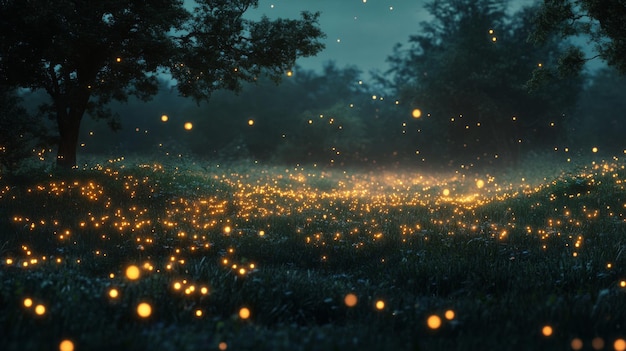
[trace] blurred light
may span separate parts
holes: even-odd
[[[25,298],[23,301],[23,305],[28,308],[32,307],[33,303],[33,300],[30,298]]]
[[[593,153],[597,153],[598,152],[598,148],[597,147],[593,147],[592,150]]]
[[[59,351],[73,351],[74,349],[74,345],[72,341],[67,339],[62,341],[61,342],[59,345]]]
[[[251,126],[253,126],[255,122],[253,119],[249,119],[248,121],[248,125]]]
[[[35,307],[35,312],[36,314],[41,316],[41,315],[45,314],[46,310],[45,306],[41,304],[40,304]]]
[[[447,320],[451,320],[455,318],[455,312],[452,310],[447,310],[444,315]]]
[[[542,328],[542,334],[547,337],[551,336],[553,333],[553,328],[551,326],[547,325]]]
[[[134,265],[130,265],[126,270],[125,275],[126,273],[126,277],[130,280],[135,280],[139,279],[140,275],[140,271],[138,267]]]
[[[416,119],[420,118],[422,115],[422,113],[420,109],[414,109],[412,112],[412,117]]]
[[[251,314],[250,310],[248,308],[244,307],[239,310],[239,317],[244,320],[249,318]]]
[[[193,124],[190,122],[186,122],[184,125],[184,129],[187,130],[192,130],[193,128]]]
[[[427,324],[429,328],[434,330],[440,328],[442,323],[442,321],[440,317],[436,315],[430,315],[427,320]]]
[[[224,351],[227,350],[228,346],[226,342],[220,342],[218,346],[218,347],[220,351]]]
[[[583,343],[581,339],[579,338],[575,338],[571,341],[570,345],[572,349],[573,350],[577,351],[582,349],[583,347]]]
[[[150,304],[146,303],[147,302],[142,302],[137,306],[136,311],[139,316],[143,318],[146,318],[150,316],[152,312],[152,308],[151,308]]]
[[[379,310],[383,310],[385,307],[385,302],[382,300],[378,300],[375,305],[376,309]]]
[[[480,179],[476,181],[476,187],[480,189],[483,188],[485,184],[483,180],[481,179]]]
[[[613,346],[614,346],[615,351],[625,351],[626,349],[626,340],[622,339],[616,339]]]
[[[162,115],[161,117],[161,121],[163,122],[167,122],[169,119],[170,118],[166,115]]]
[[[447,196],[446,197],[450,195],[450,190],[448,189],[444,189],[442,192],[443,196]]]
[[[596,350],[600,350],[604,348],[605,344],[604,340],[600,337],[594,337],[596,338],[592,339],[592,347]]]
[[[344,299],[344,302],[347,307],[353,307],[357,305],[358,299],[356,295],[352,293],[350,293],[346,295]]]
[[[112,287],[109,291],[109,296],[114,299],[118,297],[119,295],[119,291],[117,289],[113,288]]]

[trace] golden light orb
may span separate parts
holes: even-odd
[[[135,280],[139,279],[140,275],[140,268],[135,265],[132,265],[128,266],[125,272],[126,276],[129,280]]]
[[[249,119],[247,123],[248,123],[249,126],[253,126],[255,123],[255,122],[253,119]]]
[[[622,288],[626,288],[626,280],[621,280],[619,284],[620,287]]]
[[[344,298],[344,302],[347,307],[353,307],[357,305],[358,299],[356,295],[352,293],[348,293]]]
[[[164,115],[161,116],[161,120],[162,122],[166,122],[170,119],[169,118],[168,116],[164,114]]]
[[[593,147],[592,150],[593,153],[597,153],[598,151],[598,147]]]
[[[432,315],[428,317],[427,321],[427,325],[429,328],[434,330],[440,328],[442,324],[442,321],[440,317],[436,315]]]
[[[194,129],[193,128],[193,124],[190,122],[186,122],[184,125],[184,129],[189,131],[190,130]]]
[[[30,298],[25,298],[23,301],[23,305],[28,308],[32,307],[33,303],[33,300]]]
[[[615,351],[625,351],[626,349],[626,340],[619,338],[621,339],[616,339],[613,346],[614,346]]]
[[[412,117],[416,119],[419,119],[422,115],[422,113],[420,109],[414,109],[412,112]]]
[[[109,297],[114,299],[119,297],[119,291],[115,288],[111,288],[108,293]]]
[[[444,189],[442,192],[443,196],[447,197],[448,196],[450,195],[450,190],[448,189]]]
[[[551,336],[553,333],[553,328],[549,325],[545,325],[542,329],[542,334],[547,337]]]
[[[382,300],[378,300],[377,302],[376,300],[375,306],[377,310],[383,310],[385,307],[385,302]]]
[[[117,63],[120,63],[122,61],[121,57],[117,57],[116,60]]]
[[[452,310],[449,310],[445,311],[444,317],[448,320],[453,320],[455,317],[455,312]]]
[[[197,309],[195,312],[195,316],[199,318],[203,316],[203,311],[201,309]]]
[[[223,230],[225,234],[229,234],[231,231],[232,230],[230,226],[225,226]]]
[[[67,339],[62,341],[61,342],[59,345],[59,351],[73,351],[74,349],[74,343],[70,340]]]
[[[244,320],[250,318],[251,313],[249,309],[245,307],[242,307],[239,311],[239,317]]]
[[[476,181],[476,187],[480,189],[484,187],[485,183],[482,179],[480,179]]]
[[[41,304],[40,304],[35,307],[35,313],[40,316],[45,314],[46,310],[45,306]]]
[[[290,70],[286,72],[286,74],[288,77],[292,77],[293,75],[293,71]]]
[[[137,306],[136,311],[139,316],[143,318],[145,318],[149,317],[152,313],[152,309],[151,305],[145,302],[142,302]]]

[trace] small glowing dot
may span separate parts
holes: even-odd
[[[175,282],[177,283],[174,283],[173,287],[175,290],[179,290],[183,287],[182,286],[180,282]]]
[[[119,62],[117,63],[121,62],[122,58],[121,60],[121,57],[117,57],[116,60],[116,62]]]
[[[200,309],[199,309],[195,311],[195,316],[198,317],[202,317],[203,315],[203,311]]]
[[[242,319],[248,319],[250,317],[251,313],[249,309],[245,307],[244,307],[239,310],[239,317]]]
[[[125,273],[126,273],[126,277],[130,280],[135,280],[139,279],[140,275],[140,271],[138,267],[134,265],[129,265],[131,266],[128,266]]]
[[[444,197],[445,195],[446,197],[450,195],[450,190],[448,189],[444,189],[442,193]]]
[[[41,315],[45,314],[46,310],[45,306],[41,304],[40,304],[35,307],[35,312],[36,314],[41,316]]]
[[[226,342],[220,342],[218,346],[218,347],[220,351],[224,351],[227,350],[228,346]]]
[[[547,337],[551,336],[553,333],[553,328],[551,326],[547,325],[542,328],[542,334]]]
[[[263,236],[265,235],[265,231],[261,230],[260,230],[258,234],[258,235],[262,237]]]
[[[152,312],[152,308],[149,303],[143,302],[137,306],[136,311],[139,316],[143,318],[146,318],[150,316]]]
[[[593,153],[597,153],[598,152],[598,148],[597,147],[593,147],[592,150]]]
[[[571,341],[570,345],[572,349],[573,350],[577,351],[582,349],[583,347],[583,341],[579,338],[575,338]]]
[[[430,315],[427,320],[427,324],[430,329],[437,329],[441,327],[442,321],[440,317],[436,315]]]
[[[622,288],[626,288],[626,280],[622,280],[621,282],[620,280],[619,286]]]
[[[291,71],[287,71],[286,75],[289,77],[292,77],[293,76],[293,72]]]
[[[484,187],[485,183],[482,179],[480,179],[476,181],[476,187],[480,189]]]
[[[453,320],[455,317],[455,312],[452,310],[447,310],[444,315],[447,320]]]
[[[8,265],[12,265],[13,263],[13,259],[9,258],[6,259],[6,264]]]
[[[72,341],[67,339],[62,341],[61,342],[59,345],[59,351],[73,351],[74,349],[74,345]]]
[[[385,307],[385,302],[382,300],[378,300],[375,305],[376,309],[379,310],[383,310]]]
[[[255,122],[253,119],[249,119],[247,123],[248,123],[249,126],[253,126],[255,123]]]
[[[162,115],[161,117],[161,121],[163,122],[167,122],[169,119],[170,118],[166,115]]]
[[[412,112],[412,117],[416,119],[419,119],[422,115],[422,113],[420,109],[414,109]]]
[[[113,288],[111,290],[110,288],[108,295],[109,293],[109,297],[114,299],[118,297],[119,297],[119,291],[117,289]]]
[[[193,124],[190,122],[186,122],[184,125],[184,129],[189,131],[190,130],[194,129],[193,128]]]
[[[493,36],[491,40],[493,41],[491,42],[496,42],[497,40],[498,39],[494,36],[494,38]]]
[[[358,299],[356,295],[352,293],[350,293],[346,295],[344,299],[344,302],[347,307],[353,307],[357,305]]]
[[[23,305],[28,308],[32,307],[33,303],[33,300],[30,298],[25,298],[23,301]]]
[[[230,226],[226,226],[227,227],[224,227],[223,231],[225,232],[223,233],[229,234],[231,232],[231,228]]]
[[[613,346],[614,346],[615,351],[625,351],[626,349],[626,340],[622,339],[616,339]]]

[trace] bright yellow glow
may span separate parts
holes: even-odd
[[[377,310],[383,310],[385,307],[385,302],[382,300],[378,300],[377,302],[376,300],[375,306]]]
[[[35,307],[35,313],[40,316],[45,314],[46,310],[45,306],[41,304],[40,304]]]
[[[109,291],[109,297],[114,299],[118,297],[119,297],[119,291],[117,289],[113,288],[112,287]]]
[[[290,70],[291,71],[287,71],[286,75],[289,77],[292,77],[293,76],[293,72]]]
[[[547,325],[542,328],[542,334],[547,337],[551,336],[553,333],[553,328],[551,326]]]
[[[179,282],[175,282],[173,286],[174,289],[176,290],[180,290],[182,288],[182,284]]]
[[[116,62],[120,63],[122,59],[120,58],[122,57],[117,57],[116,60]]]
[[[615,351],[625,351],[626,349],[626,340],[622,339],[616,339],[613,346],[614,346]]]
[[[249,309],[245,307],[244,307],[239,310],[239,317],[242,319],[248,319],[250,317],[251,313]]]
[[[140,275],[140,271],[138,267],[135,265],[131,265],[129,266],[128,266],[125,273],[127,278],[130,280],[135,280],[139,279]]]
[[[151,305],[145,302],[142,302],[137,306],[136,311],[139,316],[143,318],[146,318],[150,316],[152,312],[152,310]]]
[[[447,196],[446,197],[450,195],[450,190],[448,189],[444,189],[442,192],[443,196]]]
[[[619,284],[620,287],[622,288],[626,288],[626,280],[621,280]]]
[[[453,320],[455,317],[455,312],[452,310],[447,310],[444,315],[447,320]]]
[[[485,183],[482,179],[480,179],[476,181],[476,187],[480,189],[484,187]]]
[[[593,153],[597,153],[598,152],[598,148],[597,147],[593,147],[592,150]]]
[[[255,122],[253,119],[249,119],[248,121],[248,125],[251,126],[252,126],[256,123]]]
[[[186,122],[184,125],[184,129],[189,131],[190,130],[194,129],[193,128],[193,124],[190,122]]]
[[[23,305],[28,308],[32,307],[33,303],[33,300],[30,298],[25,298],[23,301]]]
[[[492,36],[492,42],[496,42],[497,40],[498,39],[494,36],[493,38]]]
[[[437,329],[441,327],[442,321],[440,317],[436,315],[430,315],[427,320],[427,324],[430,329]]]
[[[346,295],[344,299],[344,302],[347,307],[353,307],[357,305],[358,299],[356,295],[352,293],[350,293]]]
[[[59,351],[73,351],[74,349],[74,345],[72,341],[67,339],[62,341],[61,342],[59,345]]]
[[[9,258],[6,259],[6,264],[8,265],[12,265],[13,263],[13,259]]]
[[[202,287],[200,290],[201,294],[205,295],[209,293],[209,289],[206,287]]]
[[[231,227],[229,226],[225,226],[223,230],[225,234],[229,234],[231,231]]]
[[[168,116],[164,114],[164,115],[161,116],[161,120],[162,122],[166,122],[170,119],[169,118]]]
[[[582,349],[583,347],[583,343],[581,339],[579,338],[575,338],[571,341],[570,345],[572,349],[572,350],[577,351]]]
[[[420,118],[422,115],[422,113],[420,109],[414,109],[412,112],[412,117],[416,119]]]
[[[198,318],[203,316],[203,311],[201,309],[197,309],[195,312],[195,316],[198,317]]]

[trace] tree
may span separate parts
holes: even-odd
[[[107,119],[114,128],[120,125],[107,106],[112,100],[125,101],[132,95],[147,100],[157,92],[159,74],[167,73],[173,77],[181,94],[198,100],[207,98],[217,89],[239,90],[242,81],[252,81],[264,71],[277,80],[295,63],[296,58],[317,54],[324,46],[317,40],[324,36],[318,25],[318,14],[303,12],[300,20],[270,19],[264,17],[257,21],[242,18],[248,8],[257,6],[258,0],[195,0],[194,11],[188,10],[180,0],[125,1],[119,0],[102,1],[70,0],[49,1],[39,0],[0,0],[0,84],[33,89],[44,89],[51,98],[49,112],[55,116],[59,133],[57,165],[67,168],[76,165],[76,150],[81,120],[86,113],[94,117]]]
[[[558,45],[546,45],[537,47],[526,41],[533,10],[525,8],[511,17],[506,15],[507,2],[500,0],[448,0],[429,2],[426,7],[434,19],[422,24],[420,34],[410,37],[411,47],[406,50],[398,46],[390,60],[392,68],[388,84],[399,98],[406,116],[415,108],[423,110],[420,118],[412,120],[410,128],[415,146],[421,156],[446,160],[455,160],[459,163],[492,161],[498,159],[516,163],[522,146],[529,145],[536,147],[556,142],[564,128],[563,115],[567,113],[578,92],[580,80],[556,81],[529,94],[526,83],[537,66],[550,67],[561,52]]]
[[[561,57],[558,69],[551,72],[547,71],[551,76],[562,75],[578,74],[586,62],[596,57],[600,57],[622,74],[626,73],[626,28],[623,23],[626,16],[626,2],[622,0],[544,0],[543,4],[538,12],[534,22],[535,29],[531,37],[536,42],[543,43],[555,34],[565,38],[585,37],[593,44],[596,55],[590,57],[578,46],[570,45]]]

